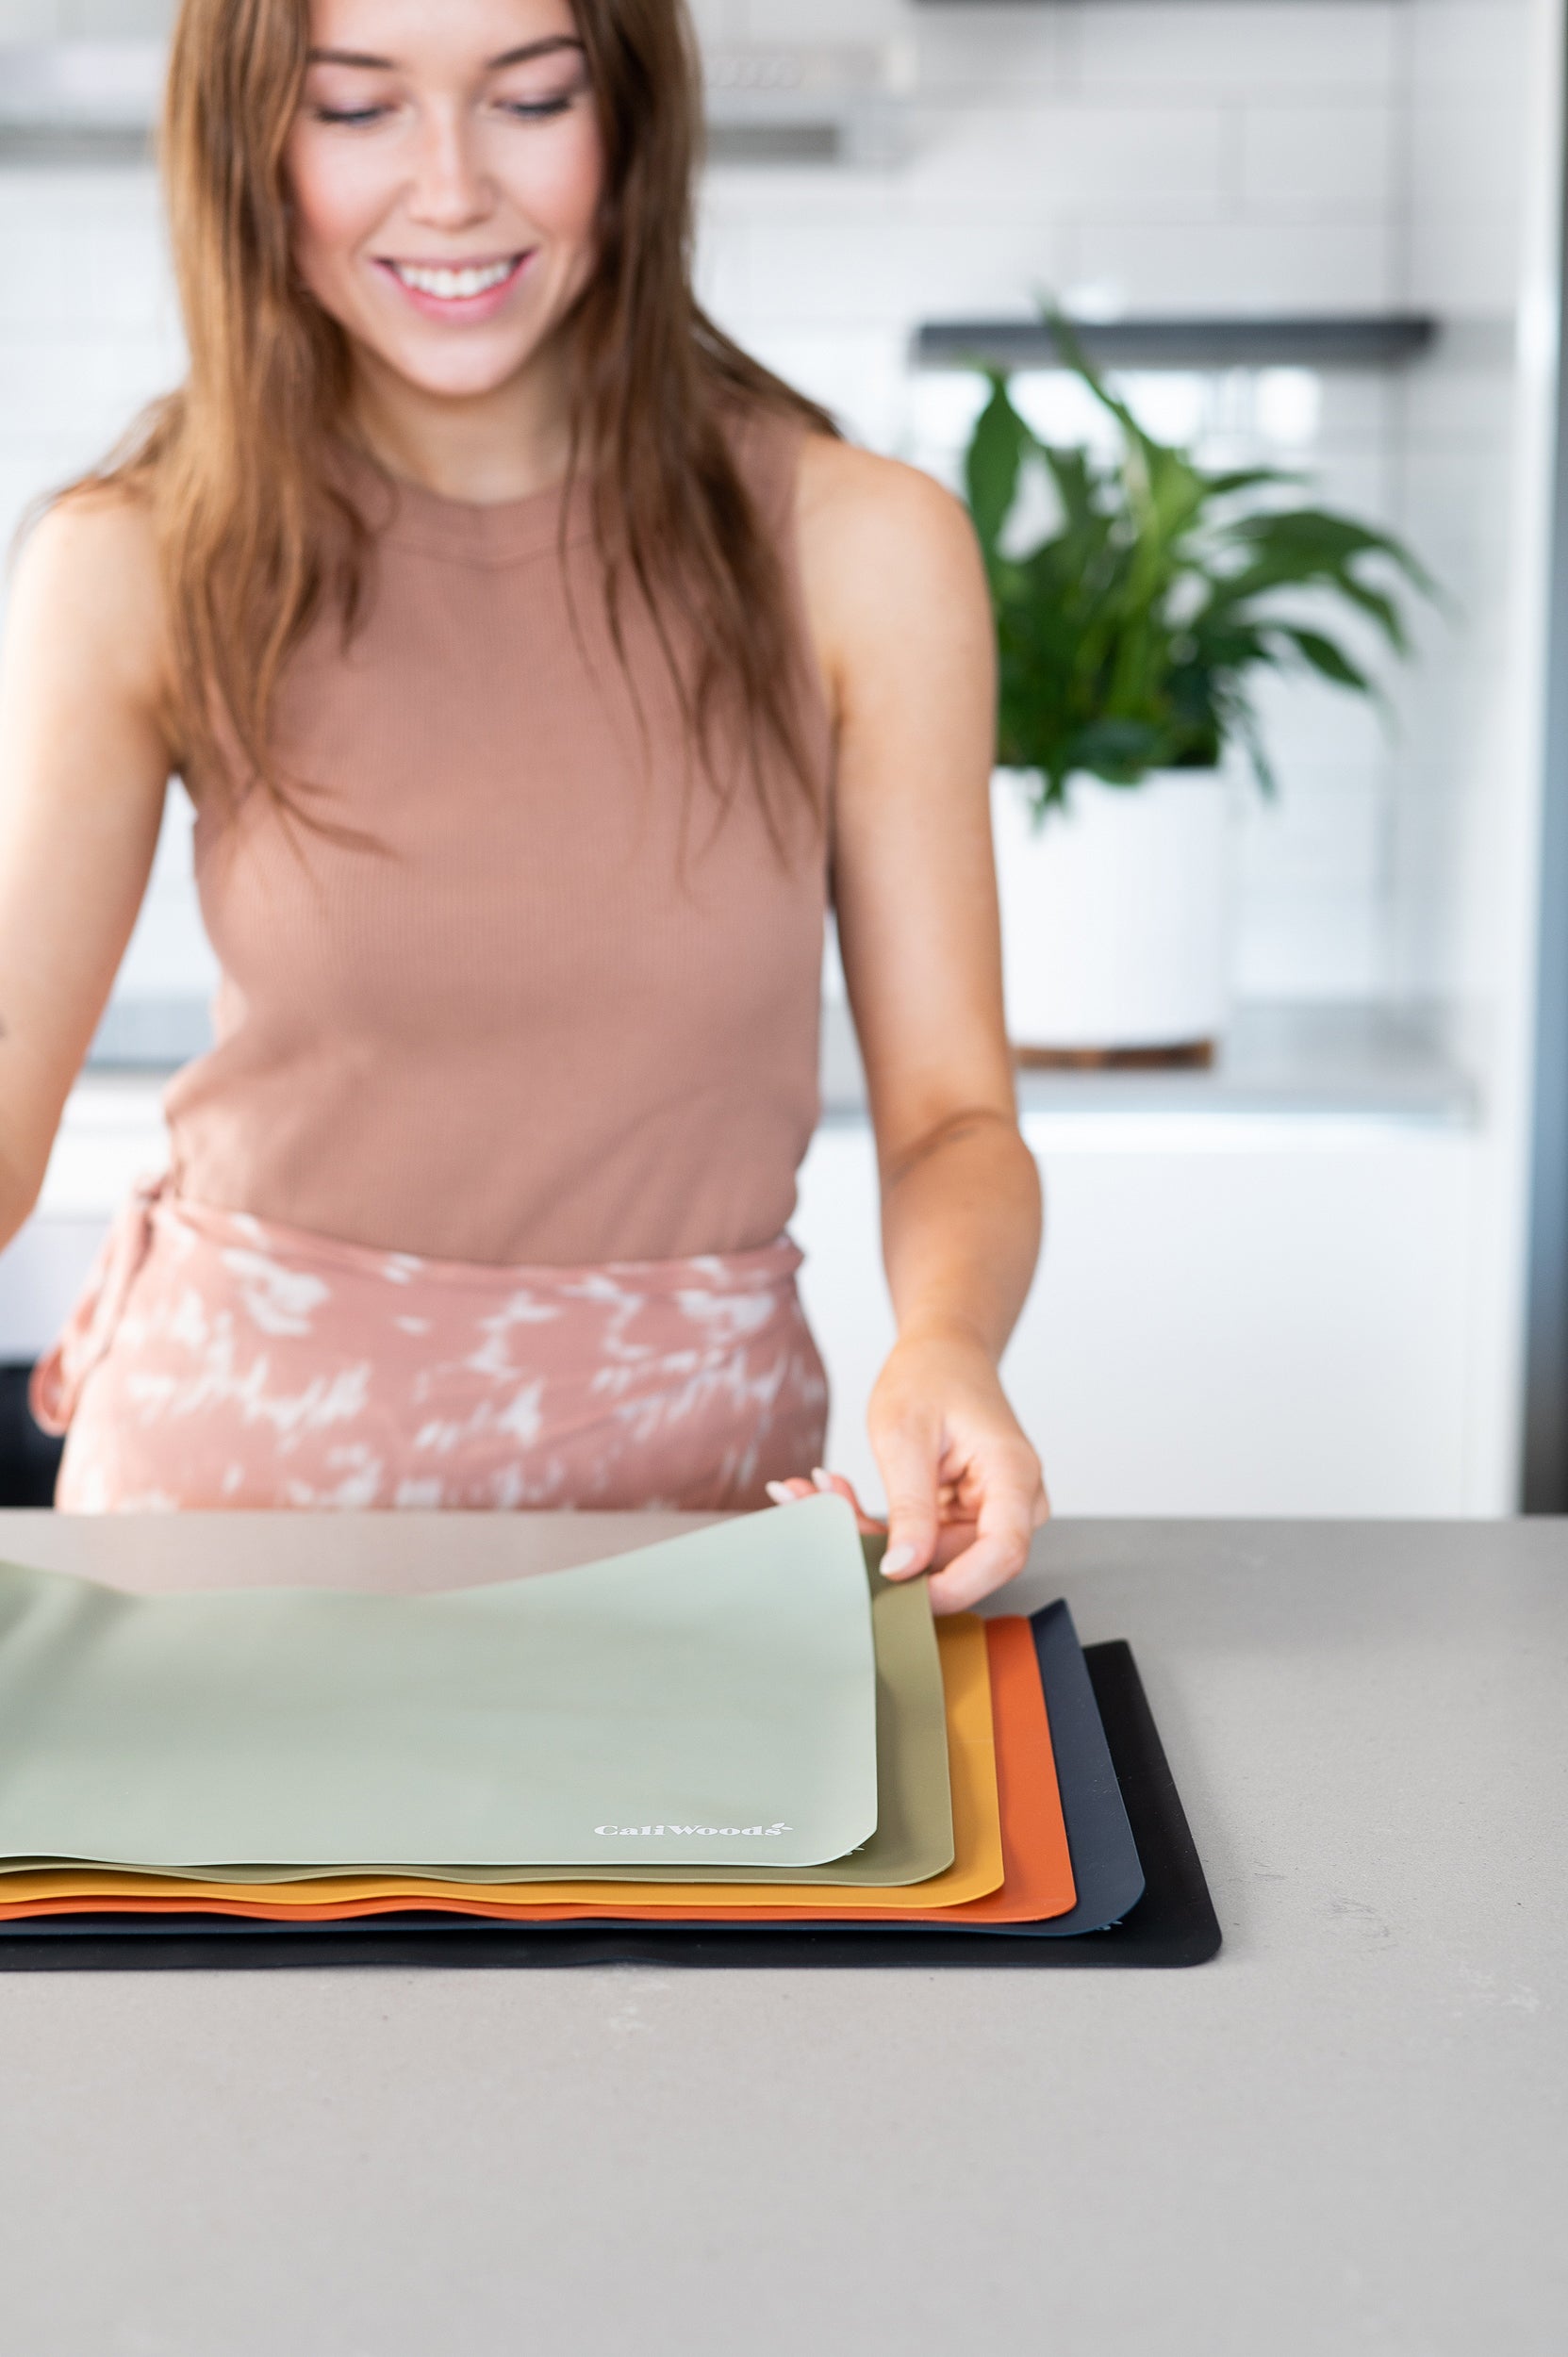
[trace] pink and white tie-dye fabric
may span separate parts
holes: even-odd
[[[79,1512],[190,1508],[746,1508],[766,1503],[765,1484],[820,1462],[826,1425],[827,1383],[793,1280],[802,1256],[788,1239],[742,1254],[579,1267],[496,1267],[432,1261],[342,1243],[179,1199],[165,1181],[141,1189],[122,1213],[60,1340],[34,1373],[33,1409],[48,1430],[68,1432],[56,1504]]]

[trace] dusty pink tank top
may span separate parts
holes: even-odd
[[[165,1097],[179,1195],[351,1242],[454,1261],[559,1264],[734,1252],[769,1243],[792,1214],[796,1171],[816,1123],[818,1006],[827,848],[774,755],[775,805],[791,814],[782,859],[736,754],[726,765],[727,808],[687,766],[679,710],[647,615],[627,602],[623,673],[606,625],[585,492],[575,492],[566,520],[569,600],[559,554],[560,492],[479,508],[406,486],[377,545],[367,618],[345,651],[337,622],[323,618],[290,667],[276,714],[276,744],[289,773],[311,781],[317,816],[373,837],[377,849],[281,823],[268,797],[252,793],[232,819],[204,806],[196,832],[196,880],[222,972],[214,1049],[177,1076]],[[800,430],[769,420],[736,437],[744,472],[785,565],[796,625],[798,707],[825,807],[832,731],[804,630],[791,515]]]

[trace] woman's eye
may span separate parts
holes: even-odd
[[[364,125],[379,120],[386,111],[384,107],[372,106],[351,109],[340,109],[318,106],[313,110],[317,121],[323,124],[338,125]]]
[[[573,102],[573,94],[569,92],[539,100],[504,100],[500,102],[502,111],[512,118],[520,120],[541,120],[560,115],[567,111]]]

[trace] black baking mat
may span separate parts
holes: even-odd
[[[209,1915],[80,1915],[0,1923],[0,1970],[270,1969],[377,1965],[522,1969],[619,1963],[713,1968],[786,1969],[960,1965],[982,1970],[1091,1967],[1169,1969],[1202,1964],[1217,1952],[1222,1938],[1201,1868],[1131,1649],[1120,1640],[1088,1647],[1084,1656],[1145,1876],[1145,1893],[1118,1925],[1065,1938],[996,1938],[957,1927],[883,1929],[880,1925],[840,1924],[808,1928],[566,1924],[525,1926],[412,1911],[311,1928]]]

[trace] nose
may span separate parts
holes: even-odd
[[[479,164],[473,128],[465,108],[455,106],[430,110],[421,123],[408,206],[410,217],[424,225],[446,230],[463,229],[484,219],[493,205],[493,190]]]

